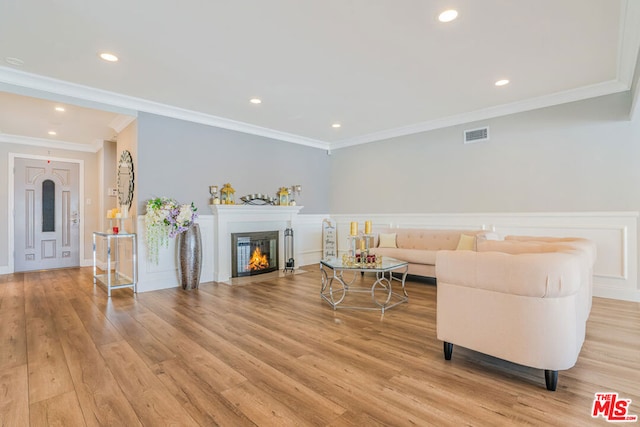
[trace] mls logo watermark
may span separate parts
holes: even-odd
[[[618,398],[618,393],[610,392],[600,392],[595,394],[591,416],[594,418],[601,416],[608,422],[635,422],[639,419],[637,415],[631,415],[628,413],[631,403],[631,399]]]

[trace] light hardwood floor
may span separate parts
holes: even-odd
[[[93,287],[90,268],[72,269],[0,276],[0,422],[1,426],[164,425],[282,426],[527,425],[607,425],[603,418],[591,419],[594,392],[611,391],[632,400],[630,413],[640,415],[640,304],[595,298],[587,330],[587,338],[576,367],[560,372],[557,392],[546,391],[543,372],[502,361],[455,346],[452,361],[445,361],[435,331],[436,285],[413,281],[408,282],[409,302],[385,312],[346,310],[333,311],[319,296],[320,275],[317,266],[305,266],[307,273],[283,278],[266,279],[240,286],[206,283],[193,292],[174,289],[132,295],[131,290],[115,290],[110,300],[101,286]]]

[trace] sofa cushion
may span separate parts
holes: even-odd
[[[433,250],[406,249],[398,248],[385,248],[380,247],[371,249],[371,252],[375,254],[393,258],[415,264],[424,264],[435,265],[437,251]]]
[[[458,244],[462,230],[440,230],[418,229],[397,229],[397,248],[414,249],[440,250],[445,249],[454,250]],[[473,234],[473,232],[469,232],[468,234]]]

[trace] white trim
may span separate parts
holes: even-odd
[[[91,145],[95,151],[93,152],[96,153],[102,149],[104,144],[104,140],[100,139],[96,139],[96,141],[95,139]]]
[[[632,105],[630,111],[630,120],[634,121],[640,119],[640,107],[638,106],[640,103],[640,76],[636,83],[635,90],[632,94]],[[640,67],[636,72],[640,73]]]
[[[378,132],[332,142],[328,142],[279,131],[221,117],[94,88],[15,70],[5,67],[0,67],[0,82],[38,90],[63,96],[76,98],[88,101],[93,108],[102,108],[110,111],[115,110],[104,105],[130,110],[123,114],[137,117],[137,111],[145,112],[206,125],[260,136],[325,150],[331,150],[383,140],[507,115],[625,91],[629,89],[629,83],[614,80],[553,94],[492,107]]]
[[[0,67],[0,82],[47,92],[60,95],[123,108],[135,111],[140,111],[216,127],[265,137],[326,150],[329,144],[326,142],[229,119],[130,96],[82,85],[16,70],[6,67]]]
[[[119,114],[110,122],[109,127],[112,129],[118,134],[123,130],[137,118],[129,115]]]
[[[638,222],[640,214],[634,211],[620,212],[552,212],[526,213],[469,213],[405,214],[336,214],[331,216],[337,225],[339,251],[343,252],[347,245],[350,222],[372,220],[374,233],[383,228],[421,228],[430,229],[491,230],[503,235],[555,236],[560,237],[572,236],[588,238],[596,243],[598,255],[594,267],[593,295],[602,297],[634,301],[640,301],[638,236]]]
[[[611,288],[605,288],[599,287],[594,285],[593,292],[593,296],[596,297],[606,298],[627,301],[640,302],[640,291],[638,290],[621,289]]]
[[[8,186],[7,190],[8,202],[7,215],[8,232],[7,236],[8,258],[8,265],[5,274],[9,274],[14,272],[14,217],[13,213],[15,209],[14,190],[14,170],[16,158],[57,161],[71,163],[75,163],[79,165],[79,192],[78,196],[79,200],[79,214],[81,227],[79,231],[79,262],[81,266],[84,266],[85,253],[84,242],[85,233],[84,229],[85,225],[84,192],[84,160],[80,159],[73,159],[57,157],[52,157],[8,152]]]
[[[53,91],[47,90],[47,84],[40,84],[41,80],[56,80],[41,76],[27,73],[7,67],[0,66],[0,91],[58,102],[71,104],[87,108],[96,109],[114,113],[128,115],[136,117],[137,111],[118,106],[115,104],[103,103],[93,100],[89,97],[84,98],[82,92],[79,92],[75,95],[68,95]]]
[[[43,147],[51,149],[52,148],[74,151],[95,153],[100,149],[96,146],[103,143],[95,141],[91,144],[76,143],[42,138],[36,138],[0,133],[0,142]]]
[[[378,132],[338,141],[331,143],[330,148],[332,150],[384,140],[469,123],[508,115],[567,103],[625,91],[629,89],[629,86],[618,81],[610,81],[544,96],[496,106],[460,114],[424,122]]]
[[[636,1],[624,0],[621,9],[621,15],[620,20],[623,24],[620,29],[620,33],[619,38],[621,41],[619,45],[617,76],[619,81],[630,87],[633,79],[638,53],[640,46],[640,2]]]
[[[621,22],[624,22],[624,26],[620,30],[620,39],[622,41],[619,47],[618,58],[618,75],[620,80],[630,85],[632,90],[632,103],[629,114],[629,120],[637,120],[640,116],[638,105],[640,101],[640,77],[637,77],[634,89],[633,74],[640,74],[640,69],[636,69],[640,44],[640,26],[636,23],[640,21],[640,2],[625,0],[624,4],[621,11]]]

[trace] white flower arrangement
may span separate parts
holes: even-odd
[[[152,199],[147,202],[145,218],[146,235],[147,253],[149,261],[159,264],[159,250],[160,246],[168,247],[168,239],[172,238],[185,231],[190,227],[198,216],[196,207],[193,202],[190,204],[178,204],[175,200],[164,197]]]

